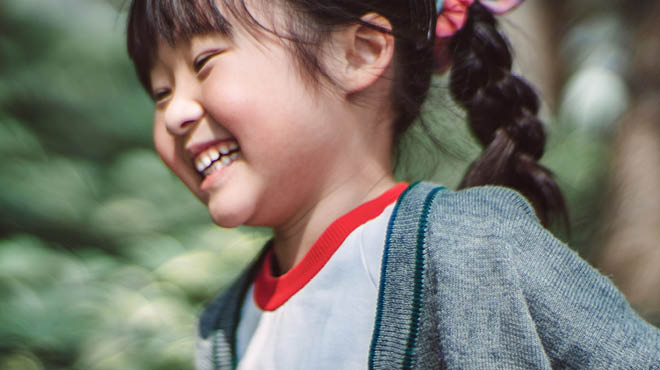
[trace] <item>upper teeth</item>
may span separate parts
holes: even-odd
[[[225,142],[209,147],[201,153],[195,158],[195,166],[198,172],[208,175],[209,169],[213,167],[216,161],[219,166],[221,162],[225,166],[238,158],[238,153],[239,147],[237,141],[231,141],[229,142]]]

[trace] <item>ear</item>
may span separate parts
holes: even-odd
[[[362,22],[376,26],[372,27],[362,24],[351,25],[340,32],[339,39],[341,70],[338,77],[347,94],[358,92],[366,89],[372,85],[385,73],[392,61],[394,53],[394,37],[391,33],[392,27],[388,19],[376,13],[369,13],[361,17]]]

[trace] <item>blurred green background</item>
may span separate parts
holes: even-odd
[[[232,278],[262,243],[266,234],[247,230],[223,230],[212,225],[204,208],[161,163],[151,145],[151,118],[153,105],[138,84],[125,52],[124,19],[116,3],[90,0],[2,0],[0,7],[0,370],[61,369],[191,369],[196,317],[202,304]]]
[[[231,280],[269,237],[266,231],[249,229],[225,230],[212,225],[203,206],[163,166],[151,147],[152,104],[140,87],[124,50],[125,3],[121,0],[1,0],[0,5],[0,370],[74,369],[191,369],[196,318],[203,304]],[[632,92],[626,71],[631,52],[626,48],[625,15],[617,11],[617,1],[586,2],[579,8],[557,0],[558,14],[570,14],[559,33],[551,38],[554,78],[544,97],[549,102],[545,114],[551,138],[544,162],[557,173],[570,205],[572,226],[571,245],[586,257],[598,256],[602,238],[604,204],[612,196],[608,187],[617,119],[629,108]],[[458,110],[449,104],[441,87],[429,109],[440,123],[436,131],[445,148],[435,169],[429,173],[425,150],[405,154],[399,173],[410,181],[422,176],[418,167],[427,167],[426,176],[453,187],[457,184],[468,161],[478,153]],[[559,228],[556,232],[567,241],[567,234]]]

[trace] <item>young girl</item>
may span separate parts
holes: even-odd
[[[128,22],[128,48],[142,83],[155,100],[154,141],[162,160],[208,208],[213,221],[221,226],[256,225],[272,227],[274,235],[254,264],[219,298],[209,304],[200,321],[197,369],[394,369],[398,368],[439,369],[660,368],[660,333],[636,315],[612,284],[550,235],[538,222],[548,223],[551,215],[564,212],[562,197],[549,172],[538,164],[546,137],[536,116],[540,104],[531,86],[510,72],[512,62],[506,39],[497,30],[495,15],[513,9],[519,1],[501,0],[133,0]],[[393,177],[393,158],[399,138],[419,116],[434,74],[451,68],[450,92],[465,110],[473,132],[486,150],[470,168],[458,193],[427,183],[396,183]],[[532,203],[505,187],[473,187],[489,183],[516,189]]]

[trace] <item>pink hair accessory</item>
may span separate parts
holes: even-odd
[[[521,4],[523,0],[444,0],[438,17],[436,28],[436,36],[439,38],[445,38],[453,36],[457,32],[464,26],[467,19],[468,8],[476,1],[478,1],[492,12],[499,15],[504,14],[512,10]],[[438,5],[441,3],[438,0]]]
[[[479,0],[481,4],[488,8],[492,12],[499,15],[505,14],[513,10],[521,4],[524,0]]]

